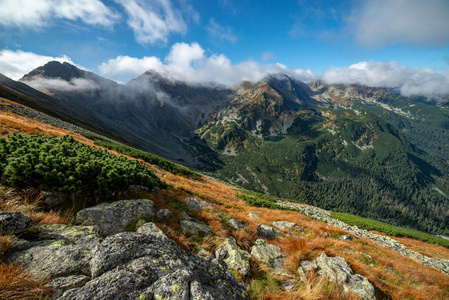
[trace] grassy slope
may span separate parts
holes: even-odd
[[[166,220],[153,220],[172,238],[183,248],[192,251],[204,248],[214,252],[225,237],[231,235],[235,237],[242,248],[248,249],[257,237],[255,235],[257,224],[262,223],[271,225],[273,221],[280,220],[292,221],[304,227],[306,231],[299,236],[274,241],[286,254],[286,266],[295,278],[298,264],[302,260],[312,260],[324,251],[329,255],[344,257],[354,271],[367,277],[383,295],[388,294],[395,299],[409,298],[418,299],[443,299],[449,297],[447,276],[431,268],[425,267],[415,261],[403,257],[397,253],[380,247],[368,240],[362,239],[351,242],[341,241],[338,235],[346,232],[320,222],[310,219],[297,212],[271,209],[260,207],[252,207],[236,195],[239,192],[230,187],[213,180],[205,178],[200,181],[173,174],[155,166],[147,165],[170,186],[167,191],[159,193],[148,193],[137,196],[154,200],[160,208],[170,208],[174,213],[174,217]],[[297,290],[292,293],[287,293],[282,290],[277,279],[262,271],[255,262],[250,278],[240,278],[248,283],[253,297],[257,299],[284,299],[289,297],[318,298],[339,298],[346,297],[339,288],[324,282],[312,279],[299,284]],[[215,229],[213,235],[200,238],[186,236],[179,228],[180,211],[187,211],[197,219],[205,221]],[[195,213],[187,209],[180,200],[188,196],[195,197],[212,202],[216,205],[214,209]],[[35,125],[32,121],[21,119],[21,126],[13,127],[2,124],[0,119],[0,126],[8,131],[16,131],[29,132],[34,126],[38,126],[41,134],[65,134],[54,128],[48,128],[48,132],[42,128],[42,124]],[[226,222],[231,218],[235,218],[248,226],[249,230],[235,230]],[[261,219],[250,219],[245,215],[251,211],[261,214]],[[250,193],[253,197],[257,197],[273,202],[273,198]],[[356,254],[347,250],[364,252],[371,256],[372,260],[361,254]],[[9,203],[6,198],[0,205],[0,209],[5,209]],[[92,142],[82,137],[75,135],[92,146]],[[394,268],[395,272],[390,272],[387,267]],[[435,246],[426,243],[428,249]],[[6,274],[12,274],[15,269]],[[323,235],[326,231],[328,236]]]

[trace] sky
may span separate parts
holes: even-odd
[[[368,85],[398,88],[405,95],[416,95],[434,97],[449,95],[449,0],[276,0],[77,0],[0,0],[0,73],[17,80],[27,73],[51,60],[66,61],[110,79],[124,83],[148,70],[153,70],[172,78],[192,83],[215,82],[228,85],[238,84],[242,80],[256,81],[271,73],[282,72],[302,81],[321,80],[331,83],[359,83]]]

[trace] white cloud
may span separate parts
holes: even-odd
[[[262,60],[265,62],[269,60],[271,60],[275,59],[275,57],[273,53],[269,52],[263,52],[261,56]]]
[[[140,0],[116,0],[116,2],[123,6],[128,16],[128,25],[133,29],[135,36],[137,42],[143,45],[148,44],[153,44],[159,42],[165,44],[168,40],[168,36],[173,33],[178,33],[182,34],[186,32],[187,28],[182,12],[179,10],[174,8],[169,0],[150,0],[146,1]]]
[[[80,78],[74,78],[70,80],[70,82],[66,81],[62,79],[57,79],[39,78],[29,81],[23,81],[28,85],[36,89],[41,91],[48,90],[71,91],[88,91],[97,89],[99,86],[92,81],[86,79]]]
[[[332,68],[324,72],[322,78],[327,83],[335,83],[348,84],[357,83],[375,87],[381,87],[398,88],[403,96],[423,96],[429,98],[438,98],[449,95],[449,70],[439,74],[430,68],[410,68],[402,65],[397,62],[359,62],[348,67],[336,68]]]
[[[17,80],[21,78],[25,74],[33,70],[34,69],[43,65],[50,61],[67,62],[71,64],[74,64],[70,58],[66,56],[58,57],[45,56],[36,54],[31,52],[26,52],[19,50],[15,51],[7,50],[0,50],[0,73],[10,78]]]
[[[206,28],[211,38],[221,41],[225,41],[229,42],[234,43],[237,41],[237,37],[233,34],[232,29],[228,26],[223,26],[218,23],[212,18],[209,20],[209,24]]]
[[[185,44],[187,43],[178,43],[173,45],[170,52],[165,58],[163,62],[158,57],[145,57],[140,59],[124,56],[120,56],[102,64],[99,68],[101,75],[117,79],[127,75],[131,77],[137,76],[148,70],[152,70],[157,72],[164,76],[178,80],[194,84],[201,83],[214,82],[227,85],[237,84],[244,80],[255,81],[259,80],[271,73],[275,73],[282,72],[288,75],[301,80],[308,81],[318,79],[318,76],[310,70],[297,69],[297,70],[290,69],[284,65],[280,64],[261,64],[250,60],[242,62],[238,64],[233,64],[229,58],[222,54],[214,54],[207,57],[203,48],[197,43]]]
[[[349,25],[354,28],[356,40],[363,46],[371,47],[399,43],[403,43],[428,46],[441,46],[449,43],[449,1],[445,0],[370,0],[361,2],[361,8],[357,9],[349,20]]]
[[[41,27],[46,26],[51,23],[54,19],[64,19],[73,21],[78,20],[90,25],[111,26],[117,20],[118,16],[108,8],[100,0],[2,0],[0,3],[0,24],[7,26],[30,27]]]

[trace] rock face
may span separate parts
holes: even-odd
[[[276,239],[276,238],[281,236],[281,234],[279,230],[270,226],[262,224],[257,226],[257,234],[261,237],[269,239]]]
[[[156,212],[156,206],[153,201],[146,199],[139,199],[135,200],[123,200],[107,204],[107,203],[84,209],[78,212],[76,219],[78,223],[82,223],[84,225],[93,225],[101,235],[106,236],[114,234],[122,231],[133,221],[143,217],[152,217]]]
[[[29,217],[25,216],[18,212],[11,213],[0,211],[0,235],[5,235],[18,234],[23,232],[27,229],[35,224]]]
[[[259,239],[254,242],[254,244],[251,248],[251,255],[257,259],[258,259],[265,263],[271,267],[273,272],[279,275],[288,275],[285,270],[283,265],[284,261],[283,259],[284,255],[280,250],[280,247],[267,243],[265,240]]]
[[[67,290],[84,286],[91,278],[87,276],[83,275],[70,275],[72,276],[65,277],[61,277],[54,280],[48,284],[46,286],[52,289],[55,292],[52,294],[52,298],[57,298],[63,295],[63,293]]]
[[[195,221],[182,220],[180,223],[182,229],[186,231],[192,235],[199,235],[203,234],[206,235],[212,232],[212,228],[209,226],[203,223],[193,222]]]
[[[311,266],[318,271],[318,274],[326,277],[329,281],[342,284],[345,291],[348,291],[358,295],[361,299],[368,300],[375,299],[375,292],[374,288],[368,280],[363,276],[358,274],[354,274],[352,270],[346,262],[344,258],[340,257],[329,257],[323,252],[313,263]]]
[[[28,242],[28,249],[14,252],[8,259],[17,263],[22,263],[25,268],[32,270],[39,277],[45,279],[74,275],[90,275],[90,270],[89,263],[92,256],[90,251],[99,244],[100,239],[97,233],[93,230],[92,226],[69,226],[57,224],[53,225],[44,225],[35,227],[37,241]]]
[[[92,259],[90,263],[90,272],[93,279],[81,287],[66,291],[60,299],[141,299],[249,299],[245,288],[235,280],[234,276],[227,271],[225,266],[217,259],[207,260],[182,250],[159,229],[152,223],[146,223],[135,232],[124,232],[108,237],[92,251]]]
[[[191,198],[187,197],[189,198],[184,198],[182,201],[188,206],[194,210],[198,211],[204,208],[213,206],[214,205],[206,201],[201,201],[196,198]]]
[[[234,237],[228,237],[224,243],[220,245],[219,249],[216,252],[216,257],[225,261],[229,269],[237,270],[240,274],[245,275],[249,273],[250,269],[250,254],[246,251],[243,250],[238,246]]]

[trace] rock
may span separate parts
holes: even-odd
[[[216,259],[210,260],[203,259],[191,253],[182,250],[171,240],[153,223],[146,223],[136,232],[122,232],[108,237],[92,251],[91,272],[93,279],[82,287],[66,291],[60,299],[66,300],[97,299],[223,299],[249,299],[245,287],[237,282],[232,274],[227,271],[225,265]]]
[[[76,218],[77,222],[86,225],[94,225],[100,234],[104,236],[111,235],[122,231],[133,221],[145,217],[153,217],[156,211],[156,206],[153,201],[146,199],[138,199],[136,200],[123,200],[114,202],[109,204],[105,203],[92,207],[84,209],[78,212]]]
[[[310,271],[312,269],[316,269],[316,264],[315,266],[312,262],[308,261],[302,261],[300,264],[301,267],[306,271]]]
[[[60,277],[52,281],[45,286],[50,288],[55,292],[52,294],[52,298],[54,299],[59,297],[62,296],[65,291],[70,289],[77,288],[84,286],[86,282],[87,282],[92,279],[91,278],[87,276],[81,275],[70,275],[72,276],[64,277]]]
[[[128,192],[134,193],[138,193],[149,192],[150,190],[150,189],[144,186],[138,185],[130,185],[128,189]]]
[[[251,212],[247,214],[248,217],[252,219],[259,218],[260,218],[260,215],[256,213],[252,212]]]
[[[353,236],[349,235],[341,235],[340,238],[342,240],[348,241],[352,241],[354,238]]]
[[[314,262],[317,268],[319,274],[326,277],[329,281],[337,283],[342,284],[345,291],[349,291],[360,296],[361,299],[375,299],[375,292],[374,288],[368,280],[367,278],[358,274],[354,274],[352,270],[346,262],[344,258],[340,257],[329,257],[323,252]]]
[[[184,231],[186,231],[192,235],[199,235],[204,234],[206,235],[212,232],[212,228],[204,223],[200,223],[186,220],[182,220],[180,223],[181,227]]]
[[[307,280],[307,276],[303,268],[302,267],[298,267],[297,271],[300,279],[301,281],[305,281]]]
[[[9,212],[0,211],[0,235],[6,235],[19,234],[23,232],[36,223],[29,218],[18,212],[8,213]]]
[[[170,210],[166,209],[162,209],[157,212],[156,217],[160,218],[164,218],[170,215],[172,215],[172,212]]]
[[[41,190],[40,195],[44,200],[44,202],[47,207],[48,208],[52,209],[53,208],[59,208],[63,205],[66,200],[66,197],[62,195],[56,194],[52,192],[46,191],[42,191]]]
[[[135,226],[137,229],[141,227],[142,226],[148,222],[144,219],[140,219],[136,222],[136,226]]]
[[[246,228],[246,226],[234,219],[230,219],[229,222],[235,229],[242,229]]]
[[[250,254],[246,251],[243,250],[238,246],[234,237],[228,237],[223,244],[221,244],[219,248],[216,252],[216,257],[225,261],[229,269],[236,270],[241,274],[244,275],[248,274],[250,270]]]
[[[281,236],[281,234],[279,230],[270,226],[262,224],[259,224],[257,228],[257,234],[261,237],[269,239],[276,239],[276,238]]]
[[[304,228],[303,227],[298,225],[295,223],[287,221],[275,221],[274,223],[273,221],[273,226],[280,230],[284,230],[293,231],[303,232],[304,230]]]
[[[213,254],[210,252],[202,248],[203,249],[200,249],[197,253],[198,256],[205,258],[213,258]]]
[[[37,241],[30,242],[29,248],[25,250],[12,253],[8,258],[9,261],[22,264],[26,268],[31,270],[40,278],[45,279],[75,275],[90,275],[90,271],[89,262],[91,258],[91,250],[99,244],[100,240],[98,234],[94,231],[92,226],[70,226],[56,224],[52,225],[45,225],[32,227],[36,230],[35,234]]]
[[[184,220],[193,221],[194,219],[187,214],[188,213],[182,212],[180,214],[181,219]]]
[[[264,240],[258,239],[251,248],[251,255],[257,259],[261,260],[263,262],[268,265],[272,268],[273,272],[279,275],[288,275],[285,270],[283,264],[283,260],[284,254],[280,251],[280,247],[268,243]]]
[[[185,204],[194,210],[198,211],[204,208],[213,206],[214,205],[210,203],[205,201],[201,201],[196,198],[191,198],[187,197],[182,200]]]

